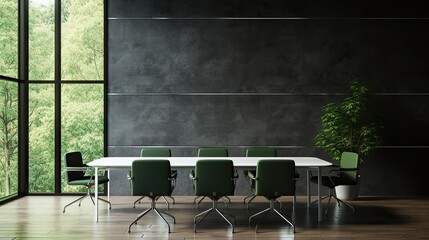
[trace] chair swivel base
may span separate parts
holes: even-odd
[[[170,196],[160,196],[163,198],[167,205],[167,210],[169,210],[169,201],[165,198],[167,197],[171,199],[172,199],[173,203],[174,204],[175,204],[175,200],[174,197]],[[147,196],[143,196],[141,197],[134,202],[133,207],[134,208],[135,208],[137,203],[139,203],[140,204],[142,199],[146,197]],[[158,197],[155,199],[157,200],[160,198]]]
[[[81,206],[81,202],[87,197],[89,196],[94,206],[95,204],[92,194],[91,196],[90,188],[87,188],[87,194],[75,200],[64,206],[63,211],[64,214],[66,209],[66,208],[71,205],[79,201],[78,207],[79,206]],[[111,209],[111,203],[108,201],[99,197],[98,196],[98,200],[100,200],[109,204],[109,209]]]
[[[202,201],[207,197],[205,196],[197,196],[196,198],[195,196],[193,203],[196,204],[196,208],[199,209],[199,206]],[[222,199],[222,200],[225,204],[225,206],[228,210],[228,204],[231,203],[231,199],[227,196],[223,196]],[[200,197],[200,200],[197,201],[197,199],[199,199]]]
[[[243,201],[243,205],[244,204],[246,204],[246,206],[248,210],[250,205],[250,204],[256,197],[256,195],[254,194],[252,195],[246,196]],[[278,199],[275,200],[279,203],[279,207],[281,211],[282,208],[282,202]],[[293,207],[295,207],[296,200],[296,196],[294,196],[293,201]],[[249,199],[247,203],[247,205],[246,202],[246,200]]]
[[[176,222],[175,217],[170,214],[166,213],[167,212],[159,211],[156,207],[156,198],[152,198],[151,196],[152,201],[151,202],[151,207],[147,209],[138,215],[134,221],[129,225],[128,232],[129,234],[131,231],[131,229],[132,225],[137,224],[138,219],[139,220],[148,213],[152,210],[167,224],[168,228],[168,233],[170,233],[171,232],[169,223],[166,220],[162,214],[163,214],[172,218],[174,225]]]
[[[232,233],[234,233],[234,226],[236,222],[236,221],[235,217],[222,211],[218,209],[217,204],[217,199],[212,199],[213,207],[207,210],[206,210],[199,214],[194,217],[194,232],[196,232],[196,229],[199,223],[208,215],[212,212],[214,211],[218,213],[231,227],[232,229]],[[226,216],[227,216],[233,219],[234,220],[234,224],[232,223],[231,222]],[[200,216],[201,218],[201,219],[197,221],[197,220]]]
[[[322,201],[327,198],[328,198],[328,200],[327,207],[325,211],[325,215],[327,214],[329,205],[332,198],[334,198],[337,202],[339,208],[341,203],[348,207],[352,209],[353,213],[355,213],[355,208],[351,205],[338,198],[333,194],[333,190],[331,189],[329,190],[329,194],[328,196],[324,196],[321,200]],[[316,200],[311,203],[312,204],[319,202]]]
[[[270,200],[270,207],[253,215],[249,217],[249,226],[251,223],[252,218],[253,218],[262,214],[265,213],[265,214],[257,223],[255,228],[255,232],[257,233],[259,224],[264,220],[267,215],[273,212],[275,213],[292,226],[293,231],[295,234],[295,227],[293,223],[284,216],[276,209],[274,207],[274,199]]]

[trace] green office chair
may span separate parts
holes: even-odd
[[[235,182],[233,162],[230,160],[223,160],[219,159],[215,160],[197,160],[194,173],[192,177],[195,189],[195,194],[198,196],[206,196],[212,200],[212,207],[209,209],[199,214],[194,217],[194,233],[198,225],[210,212],[215,211],[232,227],[232,232],[234,232],[235,217],[219,210],[217,206],[218,200],[225,196],[232,195],[234,194],[234,190]],[[227,216],[234,220],[234,224],[226,217]],[[202,218],[197,221],[200,216]]]
[[[171,150],[167,148],[142,148],[140,156],[143,157],[171,157]],[[177,177],[177,170],[171,170],[171,175],[173,186],[173,191],[175,186]],[[166,197],[171,198],[173,202],[174,205],[175,203],[175,199],[171,196],[162,196],[162,197],[167,204],[167,209],[169,209],[169,203]],[[136,202],[141,203],[141,200],[146,196],[141,197],[135,201],[133,206],[135,209]],[[131,172],[129,175],[130,176]]]
[[[167,160],[135,160],[132,164],[131,174],[132,194],[134,196],[144,196],[151,199],[151,207],[139,214],[133,222],[129,225],[128,232],[132,231],[130,227],[145,215],[152,210],[168,225],[168,231],[170,234],[170,226],[162,214],[171,217],[175,224],[175,218],[170,214],[160,211],[156,208],[156,199],[162,196],[170,196],[172,191],[172,183],[170,162]]]
[[[66,180],[68,185],[75,186],[85,186],[88,192],[83,196],[66,205],[63,210],[63,214],[67,207],[78,201],[80,206],[83,199],[89,196],[93,204],[95,205],[91,192],[91,187],[95,185],[95,180],[92,169],[83,163],[81,152],[69,152],[64,155],[64,164],[66,172]],[[105,176],[99,176],[98,180],[98,184],[103,184],[108,182],[110,180]],[[111,203],[101,198],[97,198],[100,200],[105,202],[109,204],[109,208],[111,209]],[[90,173],[90,176],[85,175],[86,172]]]
[[[260,147],[253,147],[255,148],[250,148],[246,150],[246,157],[276,157],[277,155],[276,149],[272,148]],[[251,189],[255,189],[255,181],[251,179],[251,176],[255,176],[256,174],[256,170],[245,170],[244,173],[245,178],[249,180],[251,184]],[[246,196],[243,201],[243,204],[246,204],[246,199],[249,199],[247,203],[247,208],[249,208],[249,205],[257,195],[253,194],[252,195]],[[281,205],[280,201],[279,202]]]
[[[255,182],[255,187],[254,192],[255,196],[263,196],[270,201],[270,207],[249,217],[249,226],[253,218],[264,213],[266,214],[256,223],[255,231],[258,232],[258,226],[268,214],[274,212],[289,224],[292,226],[294,232],[295,232],[295,228],[294,224],[274,208],[274,203],[279,197],[286,196],[295,196],[295,162],[292,160],[285,160],[265,159],[259,161],[257,167],[255,176],[250,176]]]
[[[198,157],[228,157],[228,152],[226,148],[214,147],[203,147],[198,149]],[[198,210],[199,208],[199,204],[204,200],[205,196],[199,196],[195,198],[194,199],[194,203],[196,203],[197,207]],[[194,170],[191,170],[190,177],[195,175]],[[230,198],[227,196],[225,196],[229,203],[231,202]],[[223,200],[226,204],[228,202],[223,199]],[[200,200],[197,202],[198,198]]]
[[[356,185],[359,177],[359,161],[357,153],[349,152],[343,152],[341,156],[340,165],[340,169],[334,169],[330,170],[327,176],[322,176],[322,185],[329,188],[329,195],[322,198],[321,200],[328,198],[328,206],[326,209],[325,215],[327,214],[329,205],[332,197],[336,200],[340,208],[340,203],[342,203],[350,208],[355,212],[354,207],[347,203],[336,197],[335,188],[336,186],[345,185]],[[318,184],[318,180],[317,176],[311,177],[311,182]],[[317,200],[314,202],[313,203],[317,202]]]

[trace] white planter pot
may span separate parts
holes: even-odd
[[[360,181],[358,179],[358,183],[355,185],[344,185],[335,187],[336,195],[339,199],[344,200],[354,200],[358,198],[359,192]]]

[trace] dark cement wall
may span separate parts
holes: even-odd
[[[196,156],[198,146],[226,146],[232,156],[244,156],[245,148],[251,146],[275,146],[281,156],[315,156],[329,160],[328,156],[314,146],[314,138],[320,128],[321,107],[327,103],[341,101],[347,94],[349,81],[356,78],[369,84],[374,93],[372,104],[385,126],[383,143],[362,165],[361,195],[392,196],[427,196],[428,192],[420,184],[424,181],[426,156],[429,152],[429,129],[426,125],[429,119],[429,60],[429,19],[418,19],[426,14],[414,2],[401,6],[386,2],[337,1],[227,1],[162,1],[108,0],[108,156],[138,156],[140,148],[146,146],[169,146],[174,156]],[[112,175],[112,194],[128,195],[130,189],[123,171],[114,171]],[[191,182],[187,178],[188,170],[181,170],[179,174],[178,186],[173,194],[179,195],[192,194]],[[235,194],[244,195],[250,192],[246,181],[241,177]],[[303,170],[297,191],[299,195],[305,194],[305,174]]]

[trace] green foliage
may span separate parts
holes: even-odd
[[[18,74],[18,10],[18,5],[16,0],[1,0],[0,3],[0,75],[2,75],[17,78]]]
[[[0,80],[0,157],[0,198],[13,194],[17,192],[17,181],[18,175],[17,166],[18,152],[17,154],[18,140],[18,105],[17,107],[18,92],[17,83],[8,82]]]
[[[367,86],[357,81],[350,81],[351,96],[345,98],[341,104],[330,103],[322,107],[323,115],[321,119],[321,129],[315,138],[316,142],[316,146],[323,148],[334,160],[340,160],[342,152],[347,151],[358,153],[360,157],[367,155],[379,145],[381,140],[379,133],[381,129],[381,125],[375,120],[370,111],[369,106],[369,90]]]

